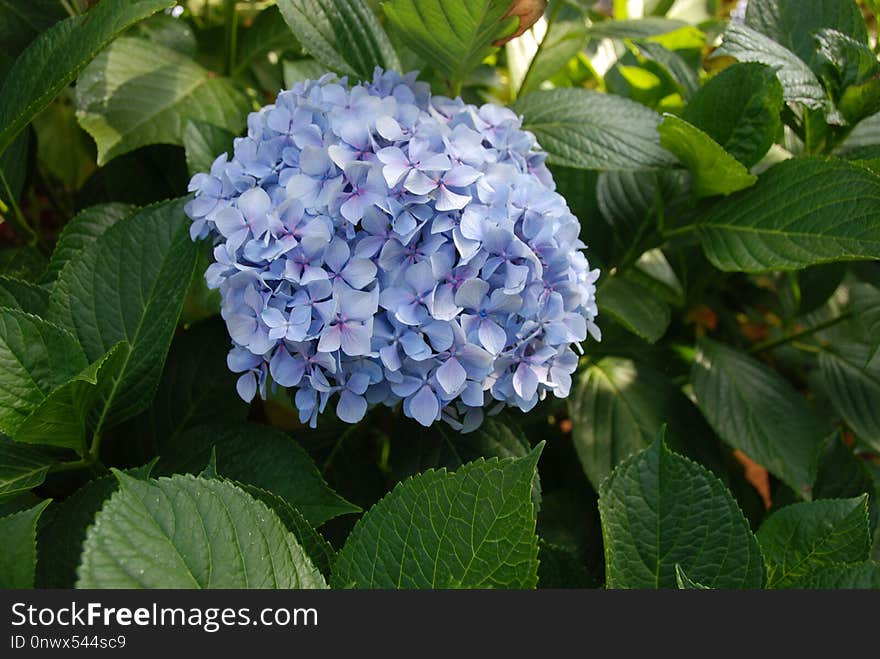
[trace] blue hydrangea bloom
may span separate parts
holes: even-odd
[[[339,419],[357,423],[372,405],[401,406],[403,413],[427,427],[441,419],[464,432],[479,427],[484,415],[511,405],[527,411],[548,394],[567,397],[578,358],[573,350],[590,335],[597,340],[595,285],[599,272],[590,269],[579,234],[579,223],[555,188],[542,151],[514,113],[497,105],[472,106],[458,99],[435,96],[413,75],[376,70],[373,81],[348,88],[347,80],[328,75],[281,92],[275,103],[249,116],[247,137],[236,138],[232,160],[220,155],[207,173],[194,175],[189,189],[196,194],[186,207],[193,239],[213,238],[214,260],[206,272],[207,283],[222,294],[222,311],[233,345],[227,363],[240,377],[237,391],[246,401],[276,385],[291,389],[302,421],[313,425],[332,399]]]

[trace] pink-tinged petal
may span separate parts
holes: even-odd
[[[214,221],[218,231],[225,237],[229,237],[243,228],[246,224],[243,215],[238,209],[231,207],[227,207],[218,212],[214,217]]]
[[[376,121],[376,129],[380,136],[389,141],[398,141],[403,140],[406,136],[399,124],[395,119],[387,115],[380,115]]]
[[[338,418],[347,423],[356,423],[364,417],[367,409],[367,402],[363,396],[357,395],[347,390],[343,390],[340,394],[336,410]]]
[[[411,417],[427,428],[436,420],[439,414],[439,404],[436,396],[429,386],[426,385],[421,388],[419,392],[415,394],[409,402],[409,410]]]
[[[457,392],[465,382],[467,375],[466,371],[455,358],[448,358],[444,364],[437,369],[436,374],[437,380],[446,393],[451,395]]]
[[[344,218],[353,224],[357,224],[362,218],[367,205],[367,201],[363,195],[354,194],[345,202],[340,206],[340,211]]]
[[[404,182],[404,188],[411,193],[418,195],[426,195],[438,187],[438,181],[429,177],[420,171],[412,170],[407,176]]]
[[[473,198],[469,195],[460,195],[449,190],[445,185],[441,185],[438,190],[435,206],[437,210],[442,212],[463,209]]]
[[[463,309],[454,303],[455,294],[452,284],[445,284],[436,288],[430,301],[429,309],[431,314],[435,319],[443,321],[449,321],[455,318]]]
[[[359,356],[371,354],[371,333],[369,327],[365,325],[352,323],[347,323],[342,327],[341,334],[341,346],[342,352],[349,356]]]
[[[536,394],[538,385],[538,378],[530,366],[524,363],[520,363],[513,375],[512,382],[514,390],[522,399],[529,400]]]
[[[340,348],[342,340],[342,327],[338,324],[332,326],[326,327],[321,333],[317,348],[317,351],[327,353],[334,352]]]
[[[504,349],[507,339],[505,331],[498,324],[493,321],[485,318],[479,325],[478,336],[483,347],[492,355],[497,355]]]
[[[360,291],[351,289],[342,284],[337,289],[336,297],[338,298],[339,309],[339,313],[348,319],[362,320],[368,320],[375,314],[378,308],[379,300],[378,293],[376,289],[372,291]]]
[[[479,171],[469,166],[463,165],[455,167],[446,174],[443,178],[445,184],[449,186],[458,187],[467,187],[479,179],[483,174]]]
[[[246,219],[250,222],[265,216],[272,207],[272,202],[268,194],[262,188],[256,187],[245,192],[238,198],[238,207]]]
[[[413,296],[412,292],[406,289],[398,287],[390,287],[381,291],[379,303],[382,308],[393,311],[402,306],[411,304],[413,301]]]

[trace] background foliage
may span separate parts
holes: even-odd
[[[876,495],[880,484],[880,92],[876,2],[848,0],[550,0],[540,21],[520,35],[510,0],[286,0],[251,2],[228,0],[0,0],[0,463],[0,587],[353,587],[880,588]],[[324,415],[315,431],[301,427],[283,394],[247,407],[237,396],[224,360],[229,340],[203,276],[211,246],[191,243],[182,206],[190,173],[204,169],[244,131],[246,115],[295,82],[330,70],[361,80],[376,67],[421,71],[437,92],[512,106],[548,152],[558,186],[581,221],[591,263],[603,269],[598,296],[603,341],[587,343],[570,400],[548,399],[526,415],[505,411],[468,436],[437,425],[426,432],[390,409],[377,409],[355,427]],[[519,15],[542,2],[522,0]]]

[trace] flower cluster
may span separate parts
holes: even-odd
[[[567,397],[578,358],[571,346],[600,333],[594,323],[596,270],[590,270],[579,236],[579,223],[558,193],[532,134],[520,128],[520,119],[510,110],[491,104],[478,107],[435,95],[414,76],[377,70],[373,81],[348,88],[346,79],[328,75],[281,92],[275,103],[249,115],[247,136],[235,140],[233,158],[217,157],[208,173],[196,174],[189,185],[195,196],[186,207],[193,239],[214,237],[214,262],[205,273],[209,287],[221,289],[223,315],[233,342],[227,365],[240,375],[237,392],[246,400],[266,395],[267,381],[293,390],[302,421],[312,425],[334,395],[339,419],[357,423],[372,404],[402,405],[403,413],[427,427],[440,418],[465,432],[481,424],[484,408],[514,405],[526,412],[548,393]]]

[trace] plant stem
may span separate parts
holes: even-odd
[[[661,236],[665,239],[682,235],[685,235],[694,232],[698,226],[695,224],[691,224],[664,231]]]
[[[751,353],[759,353],[774,349],[782,345],[792,342],[796,342],[801,339],[838,324],[852,317],[852,312],[846,312],[846,313],[814,326],[795,333],[757,344],[748,350]]]
[[[238,23],[237,4],[236,0],[225,0],[226,48],[226,70],[225,72],[228,76],[234,70],[237,56],[237,43]]]
[[[39,241],[38,235],[28,223],[22,212],[2,170],[0,170],[0,185],[2,185],[0,192],[4,192],[11,206],[11,222],[17,233],[19,233],[28,245],[35,246]]]

